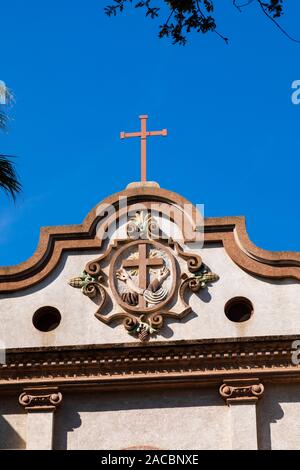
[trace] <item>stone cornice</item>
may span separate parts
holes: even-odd
[[[299,337],[292,336],[288,337],[269,337],[169,342],[154,342],[146,344],[132,343],[124,345],[112,345],[76,347],[36,348],[17,350],[7,350],[7,363],[0,366],[0,392],[10,389],[46,385],[50,386],[87,388],[94,387],[107,390],[126,388],[164,387],[214,385],[220,386],[225,379],[246,379],[258,377],[264,381],[300,381],[300,365],[292,364],[292,342]]]

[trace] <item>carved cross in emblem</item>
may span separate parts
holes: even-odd
[[[139,288],[145,290],[148,285],[148,268],[153,267],[160,267],[164,266],[164,262],[163,258],[154,257],[150,259],[147,255],[147,244],[141,242],[138,246],[138,251],[139,255],[138,259],[124,260],[122,264],[124,268],[138,268],[139,276]],[[139,308],[146,308],[146,302],[143,296],[139,295]]]

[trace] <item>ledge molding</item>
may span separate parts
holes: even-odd
[[[60,347],[27,348],[7,350],[6,364],[0,365],[0,393],[16,389],[28,392],[24,387],[58,387],[62,392],[67,389],[78,388],[90,390],[91,387],[103,390],[138,389],[156,387],[182,387],[221,386],[225,382],[228,386],[228,380],[253,379],[260,378],[262,382],[300,382],[300,365],[292,364],[292,344],[295,336],[281,338],[277,337],[230,338],[210,340],[139,343],[129,343],[121,345],[95,345]]]

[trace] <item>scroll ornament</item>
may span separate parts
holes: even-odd
[[[251,378],[249,379],[230,379],[224,380],[223,384],[219,387],[219,392],[222,398],[226,401],[228,405],[235,403],[255,402],[263,396],[264,390],[264,386],[258,378]]]
[[[84,270],[82,275],[78,277],[75,277],[69,280],[69,285],[75,288],[80,288],[83,294],[92,299],[99,296],[101,300],[101,306],[105,304],[107,294],[103,286],[101,285],[102,281],[102,277],[100,276],[96,277],[92,276],[85,271]]]
[[[61,392],[55,387],[38,387],[34,388],[25,389],[23,393],[19,397],[19,403],[28,411],[54,411],[61,403],[63,398]]]

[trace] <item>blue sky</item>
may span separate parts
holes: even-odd
[[[1,4],[1,46],[0,80],[4,80],[14,92],[16,99],[12,112],[9,135],[0,135],[0,152],[18,156],[17,167],[24,189],[15,206],[4,194],[0,194],[0,265],[15,264],[31,256],[38,242],[40,226],[80,223],[91,208],[105,197],[124,188],[129,182],[139,180],[139,143],[136,139],[120,140],[118,132],[139,130],[138,114],[149,114],[149,129],[168,128],[168,138],[152,138],[148,146],[148,179],[159,181],[161,187],[178,192],[193,202],[205,204],[205,216],[246,215],[249,237],[260,247],[272,250],[300,250],[300,215],[299,196],[300,144],[299,139],[300,107],[291,103],[291,83],[300,78],[300,45],[288,40],[252,5],[241,14],[232,6],[232,0],[216,0],[216,13],[220,31],[231,39],[228,46],[214,34],[192,35],[186,47],[172,46],[169,41],[157,39],[158,22],[145,19],[142,13],[129,8],[128,13],[113,19],[106,17],[102,9],[109,0],[26,0],[10,0]],[[286,0],[288,9],[282,22],[289,32],[300,38],[300,1]]]

